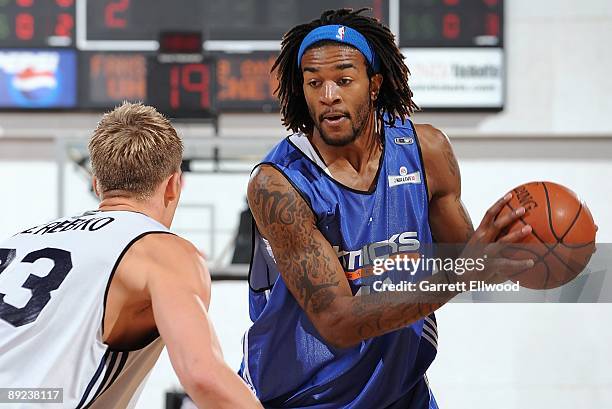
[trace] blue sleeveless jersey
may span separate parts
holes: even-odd
[[[249,277],[250,318],[254,322],[243,338],[244,358],[239,372],[267,408],[333,408],[376,409],[381,408],[438,409],[428,386],[425,372],[435,357],[437,346],[437,329],[434,314],[411,325],[384,335],[366,340],[352,348],[336,348],[326,344],[286,286],[276,266],[275,257],[266,240],[254,229],[254,246]],[[354,296],[362,296],[374,291],[374,281],[396,282],[401,278],[393,270],[380,276],[365,273],[365,267],[372,265],[375,259],[391,255],[418,251],[419,247],[432,241],[428,218],[428,195],[421,153],[412,123],[408,120],[403,124],[398,120],[395,127],[385,127],[384,145],[374,191],[368,192],[358,191],[345,186],[333,179],[320,156],[303,134],[295,134],[283,140],[261,161],[280,171],[301,194],[315,214],[318,228],[336,252]],[[421,271],[408,279],[415,281],[430,273]]]

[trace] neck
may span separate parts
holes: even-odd
[[[372,112],[360,133],[354,141],[347,145],[341,146],[335,146],[329,145],[324,141],[319,132],[315,126],[312,136],[309,138],[311,142],[319,151],[328,167],[331,168],[337,165],[342,166],[348,164],[358,173],[362,173],[372,161],[378,162],[382,149],[381,137],[376,131],[375,114]]]
[[[109,197],[105,195],[100,202],[98,209],[101,211],[128,211],[141,213],[159,222],[168,228],[170,228],[170,223],[165,220],[164,213],[158,206],[156,206],[152,200],[138,200],[125,196],[113,196]]]

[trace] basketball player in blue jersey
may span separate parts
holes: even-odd
[[[502,198],[490,208],[476,232],[462,203],[459,169],[447,137],[433,126],[413,124],[407,117],[416,109],[408,83],[408,70],[388,28],[358,12],[343,9],[324,12],[320,19],[293,28],[283,38],[281,52],[275,64],[280,82],[278,91],[284,124],[295,133],[278,144],[254,170],[248,188],[248,201],[256,223],[254,249],[249,277],[251,325],[244,338],[244,357],[239,374],[250,384],[265,407],[276,408],[430,409],[438,408],[424,375],[437,353],[437,327],[433,312],[458,293],[449,290],[427,295],[420,291],[385,293],[374,290],[372,284],[381,277],[371,274],[374,259],[419,249],[434,241],[445,243],[468,243],[463,253],[496,240],[501,230],[520,216],[524,208],[505,217],[495,218],[509,197]],[[498,280],[492,267],[460,276],[446,272],[427,277],[431,283],[457,283],[467,279]],[[530,232],[528,227],[512,235],[501,235],[500,242],[514,242]],[[510,271],[530,266],[532,261],[505,262]]]

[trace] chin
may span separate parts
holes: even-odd
[[[335,136],[331,136],[320,133],[323,140],[327,145],[339,147],[345,146],[355,141],[356,138],[355,135]]]
[[[342,133],[338,132],[330,133],[326,132],[322,129],[318,128],[320,135],[322,139],[327,145],[339,147],[345,146],[355,141],[356,139],[356,135],[354,132],[350,131]]]

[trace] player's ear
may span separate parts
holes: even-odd
[[[101,199],[101,197],[98,184],[98,180],[94,175],[92,178],[92,188],[94,193],[98,199]]]
[[[373,75],[370,79],[370,96],[372,101],[377,101],[378,97],[383,80],[383,76],[378,73]]]
[[[165,191],[164,196],[164,200],[166,207],[170,202],[177,201],[180,196],[181,188],[181,172],[177,171],[172,174],[166,181]]]

